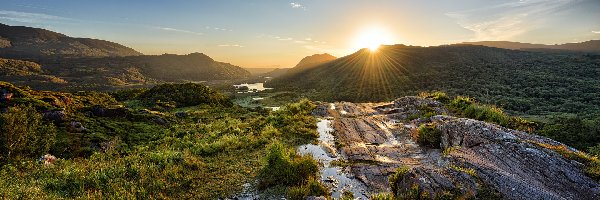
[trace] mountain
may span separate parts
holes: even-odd
[[[11,26],[0,23],[0,56],[7,58],[27,59],[69,57],[104,57],[127,56],[137,56],[142,54],[131,48],[112,42],[102,40],[85,38],[74,38],[58,33],[43,29],[20,26]]]
[[[474,97],[483,102],[502,106],[511,112],[529,115],[547,115],[553,112],[577,114],[581,117],[600,113],[600,55],[550,53],[519,51],[481,46],[465,45],[456,45],[429,47],[395,45],[393,46],[383,46],[376,52],[371,52],[365,49],[294,75],[283,76],[266,83],[266,86],[280,90],[293,90],[315,100],[332,101],[348,101],[361,102],[388,101],[398,96],[415,95],[424,91],[444,91],[452,95],[464,95]]]
[[[202,53],[194,53],[186,55],[175,55],[171,54],[118,57],[92,57],[49,59],[40,60],[38,64],[33,62],[8,59],[0,59],[0,72],[4,73],[0,76],[0,80],[13,82],[19,85],[27,85],[36,89],[55,90],[68,90],[72,91],[83,90],[110,90],[122,87],[151,85],[166,82],[191,82],[248,78],[251,74],[242,68],[231,64],[217,61]]]
[[[574,51],[579,52],[600,53],[600,40],[592,40],[578,43],[570,43],[553,45],[537,44],[526,43],[503,41],[489,41],[473,42],[469,42],[459,43],[461,44],[480,45],[484,46],[501,48],[508,49],[518,50],[539,51]]]
[[[288,73],[297,73],[305,70],[310,69],[321,64],[337,59],[336,57],[326,53],[322,54],[315,54],[304,58],[294,67],[289,70]]]
[[[227,63],[216,61],[203,53],[194,53],[186,55],[175,55],[171,54],[157,55],[144,55],[128,47],[112,42],[94,39],[69,37],[63,34],[42,29],[19,26],[11,26],[0,24],[0,58],[5,58],[0,60],[0,80],[13,82],[19,85],[27,85],[36,89],[57,90],[108,90],[124,86],[136,86],[166,82],[204,81],[246,78],[251,74],[240,67]]]

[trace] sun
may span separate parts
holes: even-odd
[[[394,39],[388,31],[380,27],[369,27],[362,30],[358,35],[355,40],[355,49],[359,49],[368,48],[371,52],[377,51],[380,46],[386,44],[394,44]]]

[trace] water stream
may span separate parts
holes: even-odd
[[[323,164],[322,168],[320,169],[322,182],[330,188],[332,193],[332,198],[339,199],[344,191],[351,191],[354,195],[355,199],[367,199],[368,193],[364,184],[338,166],[332,166],[330,162],[337,160],[343,159],[337,152],[334,146],[334,137],[331,133],[335,130],[331,126],[331,120],[327,119],[321,119],[317,124],[319,133],[318,144],[309,144],[298,147],[298,151],[303,155],[309,154],[319,161]]]

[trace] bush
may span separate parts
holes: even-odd
[[[502,109],[492,105],[483,105],[476,103],[474,99],[471,98],[458,96],[448,104],[448,107],[459,116],[478,120],[496,124],[509,128],[524,131],[533,132],[536,128],[536,124],[518,117],[513,117],[506,114],[504,112]]]
[[[299,186],[308,182],[310,178],[314,178],[318,170],[317,162],[310,156],[300,156],[296,155],[295,151],[291,151],[278,142],[271,145],[265,158],[265,164],[259,172],[259,188],[264,189],[268,187],[277,185],[292,186]]]
[[[295,200],[301,200],[306,198],[304,197],[313,196],[328,196],[328,190],[322,183],[317,180],[316,180],[312,177],[307,183],[301,186],[291,187],[293,188],[288,189],[287,195],[288,199]]]
[[[416,137],[416,140],[419,144],[427,146],[433,148],[440,148],[441,138],[441,130],[437,129],[435,124],[433,123],[426,123],[428,124],[424,124],[420,125],[418,129],[416,130],[416,134],[414,134],[414,137]]]
[[[56,134],[56,129],[54,125],[50,123],[44,123],[42,120],[42,116],[31,106],[25,107],[16,107],[10,108],[8,112],[0,115],[0,164],[14,159],[17,157],[30,157],[28,158],[38,157],[46,154],[54,142]]]
[[[475,103],[475,101],[473,98],[458,96],[450,102],[449,107],[459,111],[465,110],[467,107]]]
[[[437,91],[432,93],[426,92],[421,92],[418,96],[420,97],[432,99],[440,102],[445,104],[450,102],[451,99],[446,93]]]
[[[374,194],[370,196],[370,199],[373,200],[394,200],[394,198],[393,194],[389,193],[376,193],[378,194]]]
[[[403,167],[397,168],[395,173],[391,175],[390,176],[388,179],[391,189],[392,193],[395,195],[398,193],[400,188],[399,187],[398,182],[402,182],[404,178],[404,177],[409,170],[409,168],[404,166]]]
[[[111,93],[110,95],[114,97],[116,100],[120,101],[133,100],[139,97],[139,95],[140,95],[148,90],[149,89],[143,88],[138,88],[140,89],[135,89],[119,90]]]
[[[176,107],[181,107],[194,106],[204,104],[222,106],[233,106],[232,102],[226,97],[220,93],[214,90],[200,84],[188,83],[183,84],[164,84],[156,86],[147,91],[141,93],[138,98],[145,101],[150,104],[154,104],[158,102],[174,102]]]

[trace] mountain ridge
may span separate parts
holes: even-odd
[[[59,57],[108,57],[131,56],[138,56],[143,54],[133,49],[114,42],[104,40],[87,38],[78,38],[70,37],[64,34],[44,29],[21,26],[12,26],[0,23],[0,57],[14,58],[17,59]]]
[[[469,42],[465,42],[459,43],[456,45],[480,45],[484,46],[500,48],[516,50],[542,51],[546,50],[557,50],[568,51],[581,52],[600,53],[600,40],[590,40],[588,41],[580,42],[549,45],[544,44],[524,43],[520,42],[502,41],[487,41]]]

